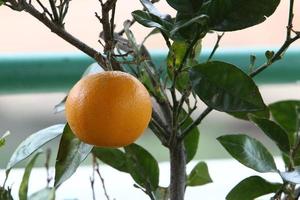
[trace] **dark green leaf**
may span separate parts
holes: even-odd
[[[229,193],[226,197],[226,200],[251,200],[256,199],[256,198],[267,194],[274,193],[278,190],[279,190],[282,185],[283,184],[277,183],[271,183],[262,178],[258,176],[252,176],[243,180],[234,187]]]
[[[13,200],[13,198],[11,194],[11,189],[7,189],[7,190],[0,186],[0,199],[3,200]]]
[[[72,176],[72,175],[89,154],[93,147],[93,146],[84,143],[77,138],[75,136],[70,128],[68,124],[66,124],[63,133],[60,143],[56,160],[55,169],[55,182],[54,184],[56,188],[60,185],[70,177]]]
[[[207,15],[200,15],[195,17],[189,18],[187,21],[186,19],[184,20],[177,21],[174,26],[170,33],[173,37],[179,30],[187,27],[191,27],[191,25],[196,24],[202,25],[199,27],[206,27],[208,23],[208,19],[209,19]],[[200,33],[199,31],[198,35]],[[195,34],[197,34],[196,32]]]
[[[287,181],[291,183],[298,184],[300,184],[300,169],[296,169],[296,170],[289,172],[280,172],[280,174],[283,179],[283,180]]]
[[[264,118],[269,119],[270,117],[270,112],[268,107],[266,107],[266,109],[262,111],[246,112],[228,112],[228,114],[238,119],[245,120],[249,121],[250,120],[249,118],[249,114],[262,118]]]
[[[155,196],[157,200],[169,200],[169,188],[165,187],[158,187],[154,192],[154,196]]]
[[[158,187],[159,179],[159,169],[157,161],[155,159],[150,153],[140,146],[136,144],[131,144],[131,145],[124,147],[126,153],[127,161],[127,167],[132,177],[136,182],[138,184],[143,187],[147,190],[151,191],[155,191]]]
[[[213,61],[194,66],[190,71],[190,77],[192,84],[193,88],[196,93],[200,98],[205,103],[210,107],[217,110],[227,112],[244,112],[264,110],[266,107],[261,96],[259,91],[256,85],[252,79],[237,67],[231,64],[219,61]]]
[[[92,151],[93,154],[99,159],[103,162],[120,171],[127,172],[128,172],[127,166],[126,163],[126,156],[124,152],[118,149],[110,148],[108,148],[94,147]]]
[[[53,188],[45,188],[41,190],[36,192],[29,197],[28,200],[55,200],[55,189]]]
[[[252,115],[250,116],[249,116],[251,120],[252,121],[271,139],[273,140],[280,149],[282,151],[286,153],[289,153],[290,151],[290,146],[288,134],[277,124],[269,119],[259,118]]]
[[[62,134],[64,126],[66,126],[63,124],[57,124],[59,125],[54,125],[50,127],[41,130],[31,135],[20,144],[14,152],[7,166],[7,169],[10,169],[15,166],[15,165],[29,156],[44,145]]]
[[[36,160],[40,154],[41,152],[36,153],[27,165],[25,169],[21,184],[19,190],[19,199],[22,200],[27,200],[28,186],[30,175],[33,168]]]
[[[286,101],[280,101],[269,105],[270,110],[273,117],[275,121],[279,123],[290,135],[292,135],[296,133],[299,125],[298,124],[299,116],[298,118],[297,112],[297,108],[300,108],[300,101],[294,100],[288,100]]]
[[[4,4],[4,1],[2,0],[0,0],[0,6]]]
[[[276,165],[272,156],[268,150],[258,141],[257,140],[246,135],[227,135],[217,138],[217,139],[230,154],[233,157],[241,163],[246,166],[255,170],[259,172],[275,172],[276,170]]]
[[[5,141],[6,137],[10,135],[10,133],[11,132],[7,131],[0,137],[0,147],[4,146],[6,141],[6,139]]]
[[[203,185],[209,183],[213,182],[212,181],[211,177],[210,177],[207,165],[205,162],[198,162],[198,163],[193,169],[189,175],[187,179],[187,185],[190,186],[198,186]]]
[[[198,127],[194,127],[190,132],[185,138],[184,140],[184,144],[186,155],[186,161],[187,163],[191,161],[194,157],[197,152],[199,142],[200,134]],[[193,123],[193,119],[190,117],[188,117],[185,122],[182,126],[182,130],[183,130]],[[186,117],[187,113],[185,112],[186,111],[182,112],[180,117],[181,119]]]
[[[168,4],[173,7],[173,8],[179,12],[192,13],[194,13],[200,10],[201,6],[202,6],[203,0],[167,0]]]
[[[170,22],[150,13],[144,12],[146,11],[137,10],[135,11],[133,11],[132,14],[133,18],[139,23],[147,27],[151,27],[158,28],[163,31],[167,34],[169,34],[169,32],[172,28],[173,25]]]
[[[253,26],[260,23],[265,22],[266,18],[273,14],[280,2],[280,0],[229,0],[223,1],[225,0],[210,0],[202,7],[202,11],[209,16],[211,21],[211,25],[214,30],[221,31],[233,31],[242,29]]]

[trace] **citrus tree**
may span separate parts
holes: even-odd
[[[251,176],[238,183],[225,198],[230,200],[251,199],[267,194],[273,193],[273,199],[298,199],[300,193],[299,150],[300,146],[299,129],[299,112],[300,100],[286,100],[267,105],[264,102],[253,78],[282,58],[291,44],[300,38],[300,33],[293,29],[294,0],[289,1],[288,15],[285,41],[277,51],[265,51],[265,62],[261,65],[255,64],[255,57],[251,55],[249,71],[242,71],[239,66],[220,60],[215,60],[214,55],[225,32],[237,31],[262,23],[275,12],[281,0],[166,0],[169,5],[176,10],[176,15],[172,16],[157,9],[155,5],[159,0],[140,0],[142,9],[133,11],[131,19],[125,20],[122,30],[115,30],[114,16],[117,11],[117,0],[98,1],[101,6],[101,13],[96,15],[103,27],[99,40],[102,47],[101,51],[92,48],[75,37],[65,29],[64,19],[68,13],[70,0],[50,0],[46,3],[39,0],[0,0],[0,5],[9,7],[16,11],[24,11],[31,15],[60,37],[94,59],[100,69],[106,70],[93,75],[95,68],[88,68],[82,79],[71,90],[69,94],[58,106],[58,110],[63,110],[66,104],[67,124],[54,125],[34,133],[19,145],[13,154],[7,166],[6,176],[16,164],[34,154],[26,168],[19,192],[19,199],[42,198],[54,199],[56,189],[75,172],[78,167],[90,153],[94,156],[95,164],[97,159],[120,171],[130,174],[136,183],[135,186],[143,191],[150,199],[165,200],[183,200],[186,187],[198,186],[212,182],[205,162],[199,161],[190,173],[186,173],[186,166],[194,157],[197,150],[200,132],[197,126],[214,110],[224,112],[239,119],[251,121],[259,127],[279,148],[286,166],[284,170],[278,169],[272,155],[260,141],[246,135],[225,135],[217,138],[221,145],[240,163],[261,173],[269,172],[278,173],[283,181],[278,183],[270,182],[259,176]],[[28,179],[36,158],[39,154],[38,150],[45,144],[57,137],[61,137],[55,164],[54,184],[49,180],[46,188],[28,197]],[[133,143],[148,125],[164,147],[169,150],[170,160],[170,183],[168,187],[159,187],[159,166],[154,157],[141,146]],[[153,61],[144,43],[152,34],[161,34],[166,42],[161,47],[169,49],[163,66],[157,66]],[[208,33],[219,33],[215,46],[207,59],[199,60],[202,47],[202,41]],[[130,27],[135,23],[151,29],[142,43],[137,43]],[[0,191],[3,199],[10,199],[9,191],[4,184]],[[201,100],[207,106],[202,112],[196,103]],[[191,118],[196,110],[201,112],[198,116]]]

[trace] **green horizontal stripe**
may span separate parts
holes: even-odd
[[[0,94],[22,93],[45,92],[55,92],[68,91],[72,86],[81,76],[84,71],[93,61],[92,59],[83,54],[51,53],[41,53],[37,54],[0,54]],[[260,84],[287,83],[292,83],[300,80],[300,49],[290,49],[286,54],[283,60],[279,61],[261,74],[254,79]],[[264,51],[259,49],[255,50],[241,49],[231,50],[227,49],[216,53],[214,60],[221,60],[232,63],[240,67],[247,72],[250,61],[250,54],[257,56],[257,65],[262,64],[265,60]],[[165,65],[166,51],[153,51],[151,54],[156,64],[160,66]],[[200,60],[206,61],[205,60],[210,52],[207,50],[202,53]]]

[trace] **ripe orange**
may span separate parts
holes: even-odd
[[[86,76],[76,83],[69,93],[66,103],[66,117],[71,129],[80,140],[92,145],[106,147],[120,147],[128,145],[134,142],[144,131],[146,129],[151,118],[152,110],[151,100],[148,92],[141,82],[132,75],[118,71],[108,71]]]

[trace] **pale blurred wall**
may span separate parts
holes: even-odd
[[[67,52],[78,51],[73,47],[52,33],[39,22],[28,14],[24,12],[21,13],[13,11],[6,7],[0,6],[0,53],[25,52],[52,52],[56,51],[63,52]],[[250,47],[248,48],[261,47],[265,48],[279,46],[283,41],[285,37],[285,29],[287,16],[288,0],[282,0],[280,5],[275,14],[268,19],[265,23],[259,25],[245,30],[226,34],[222,42],[222,47]],[[66,29],[77,37],[95,48],[100,49],[98,42],[97,44],[98,35],[102,28],[93,13],[100,10],[100,6],[98,0],[72,0],[69,14],[66,20]],[[141,7],[139,0],[118,0],[116,20],[117,24],[117,30],[122,29],[122,24],[125,19],[131,19],[130,12]],[[160,36],[155,36],[148,40],[147,45],[149,49],[158,49],[165,48],[164,42]],[[141,40],[150,30],[139,25],[135,25],[133,30],[137,38]],[[211,33],[204,41],[204,47],[211,47],[214,43],[216,35]],[[167,4],[165,0],[162,0],[157,6],[163,11],[175,13]],[[300,11],[295,16],[295,29],[300,28]],[[295,9],[299,8],[300,2],[296,1]],[[300,42],[298,42],[293,46],[299,46]]]
[[[0,168],[4,168],[8,161],[9,157],[20,142],[30,134],[36,131],[54,124],[66,122],[63,112],[57,115],[53,115],[53,106],[57,104],[65,95],[64,93],[44,94],[28,94],[0,95],[0,135],[9,129],[12,133],[7,140],[7,145],[0,152]],[[3,6],[0,9],[0,53],[33,52],[73,52],[77,50],[52,33],[35,19],[26,13],[15,12]],[[259,47],[266,48],[278,46],[282,43],[285,37],[285,29],[287,10],[287,0],[282,0],[282,3],[274,15],[265,23],[252,28],[237,32],[229,33],[225,36],[220,47],[247,47],[251,48]],[[200,148],[197,155],[197,159],[218,158],[228,156],[215,139],[219,135],[227,133],[254,133],[261,135],[251,124],[243,121],[238,121],[224,114],[214,112],[205,122],[201,128],[201,134]],[[97,42],[97,37],[101,29],[100,25],[94,16],[94,12],[99,10],[98,0],[72,0],[66,28],[74,35],[95,48],[100,48]],[[263,96],[267,103],[282,99],[300,99],[299,92],[300,85],[294,85],[285,86],[266,86],[260,87]],[[140,8],[139,1],[119,0],[118,7],[117,18],[118,30],[124,19],[130,18],[130,11]],[[152,134],[145,134],[143,139],[140,142],[149,149],[151,153],[161,160],[167,159],[168,154],[164,149],[160,148],[156,139],[151,139]],[[166,47],[160,36],[152,37],[146,44],[151,49],[160,49]],[[134,25],[134,32],[140,41],[150,30],[139,25]],[[214,34],[205,38],[204,47],[211,47],[215,41],[216,35]],[[164,3],[160,3],[158,7],[162,10],[168,10],[175,12]],[[295,26],[299,25],[299,13],[295,17]],[[300,1],[296,1],[296,8],[299,8]],[[55,148],[55,145],[51,144]]]

